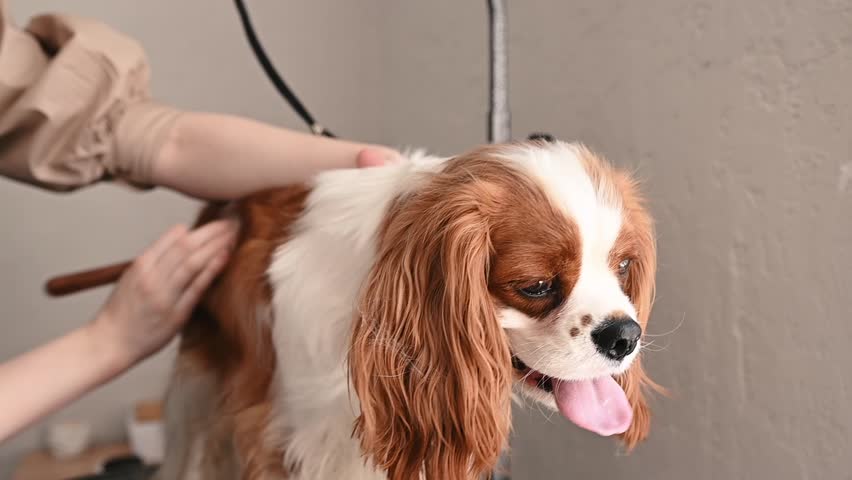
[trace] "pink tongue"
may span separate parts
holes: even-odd
[[[632,422],[632,409],[621,386],[609,375],[598,379],[579,381],[554,381],[554,396],[560,413],[580,427],[591,431],[603,436],[608,436],[625,432]]]

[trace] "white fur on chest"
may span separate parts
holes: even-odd
[[[297,480],[343,478],[355,480],[385,478],[364,465],[357,442],[350,437],[358,411],[357,398],[350,392],[345,364],[352,324],[361,286],[375,260],[375,239],[391,201],[414,185],[424,173],[439,168],[440,160],[416,155],[410,163],[383,168],[329,172],[318,176],[306,203],[305,213],[293,226],[288,241],[276,251],[267,273],[273,289],[274,326],[273,333],[278,365],[275,420],[268,431],[275,436],[284,435],[287,465],[300,464]]]

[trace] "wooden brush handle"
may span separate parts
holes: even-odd
[[[105,285],[117,281],[125,271],[129,268],[132,263],[131,261],[127,261],[94,269],[66,274],[51,278],[46,284],[45,288],[48,294],[52,296],[62,296]]]

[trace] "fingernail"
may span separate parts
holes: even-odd
[[[386,162],[392,164],[396,164],[401,163],[402,159],[402,156],[398,153],[395,152],[391,153],[386,153],[385,158]]]

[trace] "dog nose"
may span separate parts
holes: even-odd
[[[613,360],[620,361],[634,351],[641,335],[642,331],[641,326],[631,318],[625,317],[621,317],[607,320],[592,332],[592,338],[599,352],[608,358]]]

